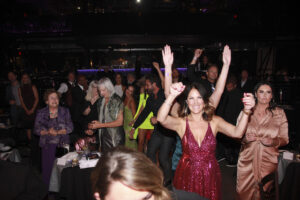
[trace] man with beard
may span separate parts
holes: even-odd
[[[135,129],[146,119],[150,112],[153,112],[153,117],[151,118],[151,122],[154,126],[154,130],[151,137],[147,147],[147,156],[156,164],[156,154],[159,150],[159,162],[162,168],[164,175],[164,185],[168,187],[171,186],[171,179],[172,175],[170,157],[170,152],[175,141],[175,135],[168,130],[162,127],[157,121],[156,117],[159,109],[163,103],[165,99],[165,95],[163,90],[161,87],[161,82],[157,76],[150,75],[146,77],[146,87],[145,87],[147,91],[150,96],[147,100],[145,107],[135,122],[131,131],[131,135],[133,135]]]

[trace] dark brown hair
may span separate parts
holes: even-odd
[[[254,94],[257,93],[259,88],[263,85],[267,85],[271,88],[272,94],[272,98],[270,102],[269,101],[269,106],[265,109],[268,110],[272,113],[273,116],[273,112],[271,112],[277,108],[275,107],[279,107],[275,101],[274,96],[274,89],[271,83],[267,81],[262,81],[258,83],[254,86]],[[257,98],[255,98],[256,102],[257,105]]]
[[[200,94],[203,100],[205,105],[204,104],[203,112],[202,116],[205,121],[211,121],[214,114],[215,109],[214,107],[209,105],[209,95],[206,89],[202,84],[197,82],[190,83],[192,84],[187,85],[183,94],[183,97],[179,97],[185,101],[180,101],[181,106],[180,104],[181,109],[179,115],[180,117],[184,117],[190,114],[186,101],[189,94],[192,89],[196,89]]]
[[[50,96],[52,93],[56,93],[59,99],[60,97],[60,93],[58,92],[54,89],[47,89],[44,93],[43,100],[44,98],[44,102],[48,101],[49,94]]]
[[[120,181],[125,185],[136,190],[141,191],[149,191],[154,196],[155,200],[171,200],[168,190],[163,186],[163,175],[160,169],[150,160],[142,153],[125,147],[117,147],[108,152],[102,156],[99,160],[97,165],[91,174],[91,178],[93,193],[98,192],[101,199],[105,199],[105,197],[109,192],[109,188],[113,181]]]

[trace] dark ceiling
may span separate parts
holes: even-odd
[[[205,45],[217,45],[221,42],[243,43],[243,46],[252,46],[258,44],[299,45],[299,31],[297,31],[297,20],[299,16],[295,2],[290,0],[202,0],[139,0],[94,0],[16,0],[12,1],[1,1],[0,6],[0,30],[5,38],[16,39],[23,44],[60,42],[69,43],[75,43],[80,46],[91,48],[100,48],[110,45],[133,47],[144,46],[160,46],[165,43],[190,46]]]

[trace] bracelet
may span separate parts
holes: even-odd
[[[164,103],[170,106],[172,106],[172,104],[167,102],[168,101],[164,101]]]
[[[251,113],[252,115],[252,111],[251,110],[247,111],[249,112],[245,111],[245,109],[243,109],[243,113],[249,116]]]

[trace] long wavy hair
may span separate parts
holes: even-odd
[[[92,95],[93,88],[95,88],[96,87],[97,89],[97,82],[98,81],[94,80],[90,82],[87,92],[85,98],[88,102],[89,101],[93,98]]]
[[[110,192],[109,191],[110,186],[113,182],[118,181],[129,187],[139,191],[149,191],[153,195],[155,200],[172,200],[168,191],[163,185],[163,175],[161,170],[149,159],[142,153],[125,147],[117,147],[108,152],[102,156],[99,160],[97,165],[93,171],[91,175],[92,187],[94,193],[97,192],[99,193],[101,199],[105,199],[106,195]]]
[[[180,117],[185,117],[190,114],[190,109],[189,111],[188,105],[186,101],[189,94],[192,89],[196,89],[200,94],[203,100],[205,105],[204,104],[203,112],[202,116],[205,121],[211,121],[214,114],[215,109],[213,106],[209,105],[209,94],[206,89],[202,84],[197,82],[190,83],[192,84],[187,85],[182,95],[179,96],[179,100],[180,108],[181,108],[178,114],[179,114]]]
[[[276,107],[279,107],[274,98],[274,89],[271,83],[267,81],[262,81],[258,83],[257,83],[254,88],[254,93],[257,93],[259,88],[263,85],[267,85],[271,88],[272,94],[272,98],[270,102],[269,101],[269,106],[265,109],[271,112],[272,114],[273,116],[273,112],[272,111],[276,109]],[[255,98],[256,102],[257,105],[257,98]]]

